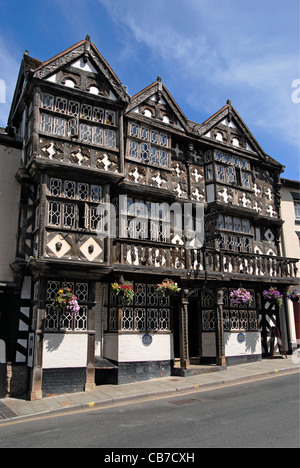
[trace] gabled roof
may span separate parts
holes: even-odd
[[[120,80],[92,42],[91,41],[88,35],[86,39],[79,42],[62,52],[48,60],[41,63],[34,71],[34,77],[40,79],[47,79],[61,69],[72,64],[82,58],[85,63],[90,62],[95,71],[103,75],[107,80],[112,88],[118,99],[125,102],[129,102],[129,97],[124,88]]]
[[[257,153],[261,159],[265,160],[274,164],[280,167],[284,167],[281,164],[266,154],[257,141],[241,117],[236,110],[232,105],[230,100],[228,100],[225,106],[224,106],[201,124],[200,125],[195,123],[190,122],[190,124],[194,129],[199,136],[206,136],[216,127],[220,128],[220,124],[225,122],[233,127],[239,133],[245,138],[251,148],[253,152]]]
[[[183,112],[180,108],[167,88],[163,85],[160,76],[153,83],[146,87],[138,93],[131,97],[129,105],[127,106],[126,113],[132,111],[136,108],[157,95],[161,97],[166,104],[167,107],[174,113],[177,118],[179,123],[185,131],[190,131],[188,120]],[[155,105],[155,101],[153,101],[153,105]]]

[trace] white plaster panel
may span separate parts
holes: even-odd
[[[144,346],[142,342],[143,334],[121,334],[119,337],[119,343],[118,356],[120,362],[137,362],[156,361],[169,360],[174,358],[173,345],[173,334],[151,334],[153,340],[150,346]]]
[[[47,369],[56,368],[72,368],[87,367],[87,346],[88,334],[61,334],[45,334],[43,346],[43,368]]]
[[[224,332],[225,350],[225,357],[235,356],[252,355],[257,355],[262,354],[261,341],[261,332],[244,332],[245,337],[245,341],[241,344],[238,340],[238,333]]]

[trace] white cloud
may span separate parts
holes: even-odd
[[[126,28],[128,33],[139,43],[147,46],[150,55],[144,61],[158,59],[164,68],[163,80],[167,83],[171,83],[182,99],[201,114],[207,113],[207,117],[225,104],[227,98],[231,99],[234,106],[250,120],[246,122],[251,127],[251,121],[266,131],[275,133],[285,141],[298,147],[299,116],[297,106],[291,102],[291,82],[298,77],[299,61],[297,48],[293,42],[293,28],[289,27],[293,12],[292,7],[298,4],[293,0],[287,5],[283,4],[275,9],[273,0],[255,1],[250,2],[243,0],[238,2],[226,0],[215,0],[208,2],[200,0],[153,0],[141,2],[137,0],[97,0],[106,7],[116,23]]]

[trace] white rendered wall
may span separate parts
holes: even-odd
[[[228,357],[238,356],[253,355],[262,355],[261,338],[261,332],[244,332],[245,338],[244,342],[240,343],[238,340],[239,333],[224,332],[225,352],[225,356]],[[215,333],[202,333],[202,357],[216,357],[216,352]]]
[[[87,366],[87,348],[88,334],[56,334],[44,334],[43,353],[43,363],[42,367],[45,369],[62,368],[79,368]]]
[[[149,346],[145,346],[142,341],[143,334],[111,334],[105,334],[104,351],[104,356],[105,358],[120,362],[136,362],[159,361],[164,361],[174,359],[173,344],[173,335],[169,333],[167,334],[151,334],[152,338],[152,342]]]
[[[228,357],[236,356],[255,355],[262,355],[261,338],[261,332],[247,332],[243,333],[245,336],[245,340],[241,344],[238,340],[239,333],[235,333],[226,332],[224,333],[225,349],[225,356]]]

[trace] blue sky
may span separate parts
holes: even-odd
[[[299,143],[300,85],[299,54],[299,0],[96,0],[0,0],[0,83],[5,83],[5,104],[0,92],[0,126],[5,126],[21,59],[26,48],[30,55],[43,61],[48,59],[89,35],[96,46],[111,66],[123,84],[128,86],[129,95],[133,95],[154,81],[159,76],[187,117],[201,123],[218,110],[230,99],[232,103],[266,153],[286,166],[284,177],[298,180],[300,175]]]

